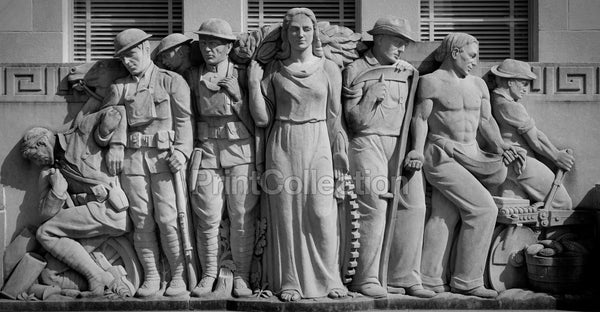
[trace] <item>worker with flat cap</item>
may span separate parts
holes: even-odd
[[[186,70],[192,66],[190,55],[191,48],[190,45],[192,39],[180,33],[173,33],[163,38],[160,42],[156,50],[156,59],[159,60],[166,69],[176,72],[182,76]]]
[[[387,296],[388,291],[422,297],[431,297],[435,295],[432,291],[423,289],[419,273],[425,212],[425,201],[422,172],[406,170],[402,178],[403,188],[408,190],[398,210],[389,259],[382,259],[383,244],[386,225],[386,217],[389,199],[382,196],[388,192],[398,166],[402,163],[397,154],[398,147],[402,144],[408,144],[399,140],[407,104],[411,85],[408,78],[418,73],[414,67],[402,59],[402,55],[407,45],[415,41],[411,36],[411,31],[407,20],[394,17],[384,17],[377,20],[373,28],[367,32],[373,36],[373,47],[360,58],[348,66],[343,73],[343,107],[350,138],[349,156],[351,173],[354,177],[357,189],[360,218],[360,246],[357,269],[349,288],[368,296],[378,298]],[[390,288],[386,289],[381,285],[382,274],[387,274]],[[389,272],[379,272],[382,261],[389,261]],[[376,181],[385,176],[386,185],[382,187],[369,182]]]
[[[161,283],[158,265],[160,252],[157,240],[157,226],[161,242],[161,246],[170,266],[171,278],[164,294],[169,297],[186,293],[186,284],[183,278],[184,261],[177,220],[176,198],[173,181],[173,173],[183,169],[192,151],[192,130],[189,87],[181,76],[173,72],[159,68],[153,64],[148,39],[152,36],[139,29],[127,29],[116,35],[115,42],[115,57],[119,57],[131,75],[116,80],[111,86],[111,90],[105,101],[104,106],[121,105],[125,106],[126,118],[112,138],[107,156],[109,171],[113,174],[121,174],[122,187],[130,202],[130,215],[134,229],[133,238],[135,248],[144,272],[144,281],[137,291],[137,297],[148,297],[158,294]]]
[[[186,79],[190,85],[192,96],[192,108],[196,122],[194,151],[190,168],[191,204],[197,219],[196,235],[199,257],[202,269],[202,277],[196,288],[192,290],[192,296],[202,296],[211,293],[218,273],[219,226],[224,213],[228,215],[230,221],[229,236],[232,257],[235,265],[233,292],[234,297],[247,297],[253,295],[249,285],[249,276],[254,244],[256,209],[260,196],[252,191],[258,188],[251,183],[257,183],[256,179],[251,179],[255,170],[254,122],[250,114],[245,82],[246,74],[244,67],[233,63],[228,56],[236,39],[228,22],[222,19],[212,18],[202,23],[198,31],[200,51],[204,60],[203,64],[193,67],[187,72]]]
[[[500,186],[498,195],[505,197],[513,197],[529,199],[534,202],[543,202],[552,187],[555,175],[547,166],[536,158],[536,154],[545,157],[558,168],[567,171],[571,169],[574,163],[574,157],[565,149],[559,150],[542,131],[537,128],[534,121],[530,116],[521,100],[528,93],[530,85],[537,77],[532,71],[528,63],[512,59],[506,59],[500,64],[492,67],[491,72],[496,76],[496,86],[491,95],[492,112],[498,123],[504,141],[509,144],[514,144],[527,150],[526,166],[519,172],[513,168],[508,171],[507,180]],[[564,186],[560,185],[552,202],[552,207],[558,209],[572,209],[572,201]]]

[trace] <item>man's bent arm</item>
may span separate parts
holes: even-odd
[[[491,111],[490,97],[489,92],[483,81],[481,81],[482,86],[479,86],[483,93],[481,102],[479,130],[486,140],[491,144],[494,149],[498,154],[502,154],[507,147],[503,140],[497,123],[493,117]]]

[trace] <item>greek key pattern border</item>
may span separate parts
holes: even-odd
[[[73,64],[0,64],[0,102],[58,102],[69,101],[76,97],[67,80],[69,69]],[[581,101],[600,101],[600,64],[565,64],[531,63],[534,72],[539,77],[531,84],[531,95],[537,95],[552,96],[552,100]],[[498,63],[485,62],[480,64],[479,68],[485,79],[490,81],[494,78],[488,73],[490,68]]]

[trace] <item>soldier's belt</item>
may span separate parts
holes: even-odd
[[[99,184],[90,188],[91,193],[81,193],[71,194],[71,198],[76,205],[84,205],[92,201],[103,202],[107,199],[109,190],[104,186]]]
[[[148,135],[137,132],[129,133],[128,138],[127,147],[135,149],[144,147],[151,148],[156,148],[160,150],[166,150],[170,148],[174,140],[175,135],[174,131],[158,131],[157,133]]]
[[[242,122],[238,121],[233,122],[227,122],[221,125],[215,126],[210,124],[206,122],[197,122],[197,131],[198,139],[202,140],[211,139],[227,139],[231,140],[236,139],[244,139],[250,137],[250,133]]]

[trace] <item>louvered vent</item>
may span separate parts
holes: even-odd
[[[356,32],[356,0],[307,0],[303,1],[291,0],[281,0],[277,1],[263,0],[248,0],[248,15],[247,24],[248,30],[256,30],[261,26],[281,22],[285,14],[289,9],[297,7],[306,7],[312,10],[315,14],[318,21],[327,21],[333,24],[348,27]]]
[[[421,41],[441,41],[449,32],[466,32],[476,37],[480,43],[480,60],[495,61],[511,58],[527,61],[529,57],[529,28],[528,24],[529,10],[529,4],[527,0],[427,0],[421,0],[420,7],[421,21],[420,25]]]
[[[113,40],[117,33],[128,28],[139,28],[153,35],[150,41],[158,41],[169,34],[176,32],[182,33],[182,0],[130,0],[126,1],[108,0],[73,0],[73,62],[85,62],[112,57],[114,52]]]

